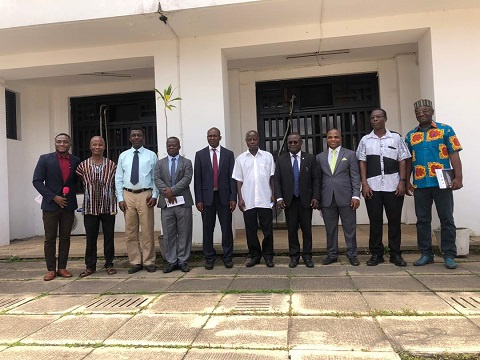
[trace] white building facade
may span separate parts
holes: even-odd
[[[6,100],[4,91],[0,91],[0,173],[0,197],[5,205],[0,208],[0,245],[8,244],[10,240],[43,234],[41,211],[33,199],[38,195],[31,183],[33,171],[40,154],[54,151],[54,136],[60,132],[72,133],[70,98],[151,91],[172,85],[182,100],[172,112],[168,112],[168,135],[180,137],[183,155],[193,160],[196,151],[207,145],[206,132],[212,126],[219,127],[223,136],[221,144],[239,154],[245,150],[244,136],[249,129],[258,129],[256,83],[270,81],[374,73],[378,76],[379,105],[388,111],[387,127],[404,135],[417,124],[412,105],[420,97],[434,100],[435,119],[449,124],[454,128],[464,149],[461,153],[464,171],[464,189],[455,192],[455,217],[457,226],[469,228],[480,235],[480,224],[474,201],[480,194],[476,181],[480,176],[480,167],[476,165],[475,130],[469,126],[476,117],[477,85],[480,81],[480,41],[480,3],[476,0],[368,0],[360,2],[353,0],[243,0],[139,1],[5,0],[0,3],[0,86],[17,95],[16,139],[6,139]],[[165,156],[165,120],[162,102],[156,102],[158,148],[160,157]],[[407,223],[416,223],[412,198],[406,198],[402,220]],[[201,216],[194,208],[194,234],[201,234]],[[363,203],[358,218],[359,223],[369,223]],[[235,211],[235,228],[243,228],[243,217]],[[124,231],[123,219],[119,214],[115,230]],[[314,223],[322,224],[321,218],[316,213]],[[194,236],[194,242],[201,243],[201,236]],[[158,209],[156,227],[160,227]]]

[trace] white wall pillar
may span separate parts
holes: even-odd
[[[9,214],[10,208],[9,204],[8,167],[8,154],[7,149],[6,126],[6,112],[5,89],[5,84],[3,80],[0,80],[0,155],[0,173],[4,174],[5,176],[0,177],[0,197],[4,205],[0,207],[0,246],[6,245],[10,244],[10,233]]]

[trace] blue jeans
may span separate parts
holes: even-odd
[[[415,210],[417,218],[416,229],[417,227],[417,240],[419,249],[423,255],[433,258],[432,239],[431,235],[432,205],[434,201],[441,224],[441,247],[445,257],[456,257],[456,227],[454,222],[453,211],[454,206],[452,189],[441,189],[437,187],[430,187],[428,188],[414,189],[414,196]]]

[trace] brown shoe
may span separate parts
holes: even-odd
[[[43,277],[44,281],[50,281],[54,279],[56,275],[56,272],[54,271],[48,271]]]
[[[72,274],[70,272],[65,269],[58,269],[57,274],[59,276],[64,278],[68,278],[72,277]]]

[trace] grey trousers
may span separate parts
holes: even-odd
[[[190,255],[192,243],[192,207],[190,206],[185,207],[179,206],[161,209],[161,217],[163,232],[163,240],[165,260],[170,264],[176,265],[180,265],[187,262]]]

